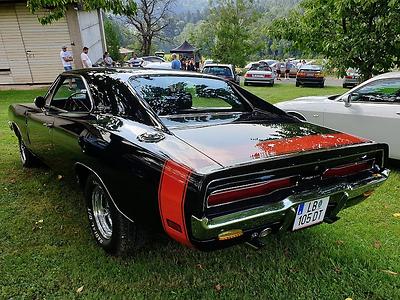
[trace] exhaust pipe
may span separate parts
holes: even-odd
[[[268,227],[260,231],[259,233],[255,232],[252,235],[250,241],[246,242],[246,244],[253,248],[253,249],[258,250],[264,247],[265,245],[260,239],[265,237],[271,233],[272,231],[272,229]]]

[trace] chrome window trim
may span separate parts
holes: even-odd
[[[53,83],[52,87],[55,86],[51,92],[49,88],[48,95],[49,99],[46,99],[46,103],[45,108],[48,113],[49,108],[54,109],[63,112],[70,112],[50,105],[52,101],[54,96],[54,92],[59,89],[61,83],[65,81],[66,79],[71,78],[77,78],[81,79],[84,84],[90,100],[91,106],[90,110],[87,112],[80,112],[80,113],[85,113],[89,114],[93,112],[95,108],[95,106],[93,98],[90,91],[89,86],[86,80],[82,75],[76,74],[61,74],[61,76],[60,74],[54,83]],[[79,113],[78,111],[74,113]]]

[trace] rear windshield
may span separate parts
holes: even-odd
[[[229,67],[219,66],[212,66],[208,67],[204,67],[203,69],[203,73],[212,74],[212,75],[221,76],[232,76],[232,73],[230,68]]]
[[[301,67],[300,70],[301,71],[321,71],[322,69],[322,67],[321,66],[313,65],[305,65]]]
[[[271,67],[265,64],[253,64],[249,70],[264,71],[271,71]]]
[[[153,76],[131,77],[129,82],[135,90],[153,109],[159,116],[191,113],[211,110],[234,111],[244,111],[249,110],[248,104],[223,80],[190,76],[177,76],[155,75]]]

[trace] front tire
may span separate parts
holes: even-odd
[[[90,174],[87,180],[85,188],[85,197],[88,217],[91,230],[98,244],[109,254],[119,256],[126,256],[131,254],[143,245],[143,235],[140,234],[135,224],[129,220],[121,213],[116,208],[105,187],[97,176]]]

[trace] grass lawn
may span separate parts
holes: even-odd
[[[36,95],[43,94],[43,90],[26,91],[0,91],[0,281],[0,299],[21,298],[37,299],[70,298],[95,299],[215,299],[346,299],[400,299],[400,218],[393,215],[400,212],[400,171],[395,170],[386,184],[380,188],[364,203],[340,213],[341,219],[333,225],[324,224],[297,232],[271,236],[266,239],[266,247],[256,252],[245,245],[208,253],[187,249],[175,242],[163,237],[130,259],[110,258],[97,246],[91,236],[80,190],[57,178],[57,174],[45,168],[33,169],[23,169],[20,164],[16,139],[7,126],[7,108],[9,104],[19,102],[31,102]],[[278,83],[275,87],[248,87],[251,91],[264,98],[276,102],[301,96],[342,93],[342,88],[298,88]]]

